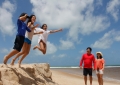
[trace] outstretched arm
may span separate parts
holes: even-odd
[[[38,24],[37,24],[31,28],[33,29],[31,30],[36,30],[34,29],[40,25]]]
[[[44,32],[42,31],[40,32],[34,33],[34,35],[41,34]]]
[[[62,31],[62,27],[61,29],[55,30],[50,31],[50,33],[54,33]]]

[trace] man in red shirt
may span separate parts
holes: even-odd
[[[90,85],[92,85],[92,73],[93,67],[92,69],[92,64],[94,64],[94,69],[95,67],[95,58],[93,54],[91,54],[92,50],[93,49],[89,47],[85,50],[88,51],[84,54],[83,55],[80,61],[80,67],[82,70],[82,65],[84,62],[83,73],[84,77],[85,85],[87,85],[87,76],[89,73],[90,81]]]

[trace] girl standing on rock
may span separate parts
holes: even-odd
[[[31,43],[34,33],[35,28],[39,26],[38,25],[37,23],[34,27],[34,23],[36,20],[36,16],[35,15],[31,15],[29,19],[28,18],[27,26],[30,28],[31,32],[30,33],[26,31],[25,37],[24,44],[22,48],[22,51],[17,54],[15,58],[12,59],[11,65],[14,65],[15,60],[20,56],[22,55],[22,57],[18,62],[20,68],[21,64],[21,63],[24,58],[28,55],[31,47]],[[43,32],[38,32],[40,33],[35,33],[38,34]]]
[[[36,45],[33,49],[34,50],[37,48],[39,50],[44,54],[46,54],[46,52],[47,44],[46,46],[48,36],[49,34],[58,32],[62,31],[62,29],[49,31],[48,29],[47,31],[47,24],[43,24],[41,28],[42,29],[38,28],[34,31],[38,32],[43,31],[43,33],[38,35],[39,36],[38,40],[39,46]]]
[[[15,50],[12,50],[9,54],[4,57],[4,59],[3,63],[6,64],[7,64],[8,59],[20,52],[24,42],[26,29],[28,32],[32,32],[31,31],[28,27],[24,22],[25,22],[27,18],[29,18],[27,15],[27,13],[22,13],[19,17],[18,21],[17,19],[17,24],[18,28],[17,33],[15,40],[13,49]]]

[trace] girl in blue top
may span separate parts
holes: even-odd
[[[34,25],[34,23],[36,20],[36,16],[35,15],[31,15],[27,22],[27,24],[29,27],[31,31],[32,32],[28,32],[26,31],[24,43],[22,49],[22,51],[17,54],[16,53],[16,57],[12,59],[11,65],[14,65],[15,60],[20,56],[22,55],[22,56],[18,62],[19,67],[21,67],[21,63],[24,58],[29,54],[31,46],[32,39],[34,34],[39,34],[43,32],[34,33],[34,29],[38,26],[40,26],[38,24]]]
[[[17,19],[17,24],[18,28],[17,33],[15,40],[13,49],[9,54],[4,57],[4,59],[3,63],[6,64],[7,64],[8,59],[15,55],[19,52],[20,52],[24,42],[25,35],[26,29],[28,32],[32,32],[31,31],[24,22],[28,19],[26,18],[29,18],[27,14],[28,13],[22,13],[19,17],[18,21]]]

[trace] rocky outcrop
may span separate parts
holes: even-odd
[[[13,67],[9,66],[7,67],[4,65],[0,65],[0,85],[59,85],[57,84],[56,83],[52,81],[52,71],[51,73],[49,64],[25,64],[20,68],[19,68],[16,66],[11,66]]]

